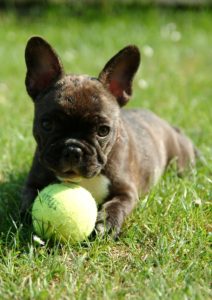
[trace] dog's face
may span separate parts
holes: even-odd
[[[100,172],[107,162],[107,156],[116,140],[118,135],[119,109],[117,104],[103,87],[101,83],[86,76],[65,76],[55,84],[40,100],[36,102],[35,110],[34,131],[34,135],[38,144],[41,160],[46,166],[55,172],[57,176],[70,179],[81,176],[88,178],[92,177]]]
[[[111,151],[114,145],[118,141],[120,125],[120,107],[126,103],[131,93],[131,85],[133,76],[137,69],[139,64],[139,52],[137,48],[133,46],[126,47],[110,60],[103,69],[98,78],[94,78],[84,75],[79,76],[73,75],[65,75],[59,58],[49,44],[40,37],[34,37],[29,40],[27,45],[25,54],[27,67],[26,86],[29,94],[32,98],[35,104],[35,112],[33,132],[37,142],[41,163],[54,172],[56,176],[66,180],[81,177],[90,178],[100,173],[106,164]]]

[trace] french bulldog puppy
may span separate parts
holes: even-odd
[[[60,181],[78,182],[92,193],[99,205],[99,212],[96,227],[97,232],[101,234],[108,232],[118,235],[125,219],[135,206],[140,196],[148,192],[151,186],[157,182],[171,160],[176,159],[177,167],[180,173],[189,165],[195,165],[195,150],[191,141],[179,130],[149,111],[141,109],[125,110],[121,108],[128,102],[132,92],[132,81],[140,62],[140,53],[136,46],[131,45],[124,48],[109,60],[97,78],[84,75],[66,75],[61,62],[53,48],[41,37],[32,37],[27,43],[25,55],[27,69],[26,80],[26,88],[29,95],[33,99],[35,109],[33,131],[34,137],[37,143],[33,162],[24,188],[21,209],[22,213],[29,211],[39,190],[52,183]]]

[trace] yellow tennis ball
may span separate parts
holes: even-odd
[[[75,243],[85,240],[90,235],[94,228],[97,216],[97,208],[96,203],[90,192],[76,184],[64,184],[53,184],[48,186],[41,191],[35,199],[32,209],[32,219],[35,232],[41,237],[45,239],[53,238],[64,242],[70,241],[68,242]]]

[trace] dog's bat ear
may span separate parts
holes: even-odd
[[[99,79],[105,86],[116,98],[120,106],[125,105],[128,101],[132,93],[132,82],[134,75],[139,67],[140,61],[140,54],[139,49],[135,46],[131,45],[124,48],[109,60],[99,75]]]
[[[25,82],[27,91],[30,96],[34,99],[41,93],[51,86],[51,84],[58,79],[63,76],[63,68],[59,58],[53,49],[45,40],[40,37],[34,37],[30,38],[26,46],[25,53],[25,59],[27,68],[27,72]]]

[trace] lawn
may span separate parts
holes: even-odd
[[[212,135],[211,123],[212,119],[212,79],[211,75],[212,65],[212,11],[200,10],[137,9],[128,9],[100,12],[96,10],[74,13],[68,10],[48,9],[44,11],[36,10],[19,14],[11,11],[0,11],[0,185],[0,299],[152,299],[211,299],[212,295],[210,288],[211,276],[211,258],[210,241],[212,233],[211,193],[212,171],[211,149]],[[137,207],[125,223],[119,240],[115,241],[108,237],[103,239],[97,238],[83,244],[74,246],[46,245],[42,247],[33,241],[32,228],[23,227],[20,223],[19,210],[20,192],[30,166],[35,145],[32,134],[33,105],[26,93],[24,84],[25,74],[24,51],[27,40],[32,35],[42,35],[54,46],[61,57],[67,72],[74,73],[85,73],[96,76],[109,58],[125,45],[132,44],[138,45],[142,53],[142,63],[134,82],[134,94],[128,107],[144,107],[152,110],[170,122],[182,128],[193,140],[204,156],[207,163],[198,162],[196,169],[182,178],[176,176],[174,170],[170,168],[158,184],[145,199],[141,199]]]

